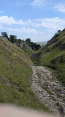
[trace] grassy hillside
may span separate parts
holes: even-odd
[[[40,56],[40,65],[43,65],[49,67],[54,70],[57,78],[65,85],[65,28],[64,30],[59,33],[58,33],[53,36],[51,40],[49,40],[47,44],[43,47],[41,52],[42,52]]]
[[[47,110],[49,109],[42,104],[38,103],[37,99],[35,98],[33,93],[30,87],[31,83],[31,78],[32,72],[31,67],[32,63],[30,59],[28,57],[27,52],[26,54],[23,50],[6,40],[4,40],[0,38],[0,103],[8,103],[15,104],[23,106],[28,107],[39,109]]]
[[[34,49],[33,51],[31,47],[27,46],[22,48],[24,51],[25,52],[27,53],[30,58],[34,53],[35,52]]]
[[[40,49],[36,51],[35,51],[30,47],[27,45],[26,46],[21,49],[23,49],[25,53],[27,53],[33,63],[33,64],[37,64],[38,66],[38,61],[39,57]]]

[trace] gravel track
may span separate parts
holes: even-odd
[[[48,107],[49,107],[49,109],[55,113],[57,112],[58,114],[60,112],[59,109],[61,106],[65,113],[65,87],[63,87],[61,83],[55,78],[51,75],[52,73],[44,67],[40,66],[32,66],[32,72],[33,70],[32,79],[32,87],[33,91],[39,102],[43,103],[44,104]]]

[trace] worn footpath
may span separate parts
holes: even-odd
[[[32,79],[32,88],[34,93],[38,100],[39,101],[44,104],[48,107],[49,107],[50,110],[56,113],[56,112],[59,113],[60,111],[60,107],[65,113],[65,87],[63,86],[62,85],[56,78],[52,76],[51,72],[44,67],[40,66],[32,66],[32,72],[33,70]]]

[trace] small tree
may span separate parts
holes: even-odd
[[[13,43],[15,43],[15,36],[14,35],[10,35],[10,41]]]
[[[18,43],[21,44],[21,39],[18,39]]]
[[[8,34],[5,32],[1,32],[1,34],[2,36],[7,38],[8,40]]]
[[[31,41],[30,37],[29,39],[28,37],[26,40],[26,43],[30,43]]]
[[[58,30],[57,33],[59,34],[61,31],[62,30]]]

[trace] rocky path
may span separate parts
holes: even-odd
[[[52,77],[51,72],[44,67],[40,66],[32,66],[33,75],[32,76],[32,88],[34,92],[35,95],[39,101],[49,107],[51,111],[52,110],[54,112],[59,112],[59,110],[60,108],[64,110],[65,113],[65,86],[64,88],[61,84],[56,78]]]

